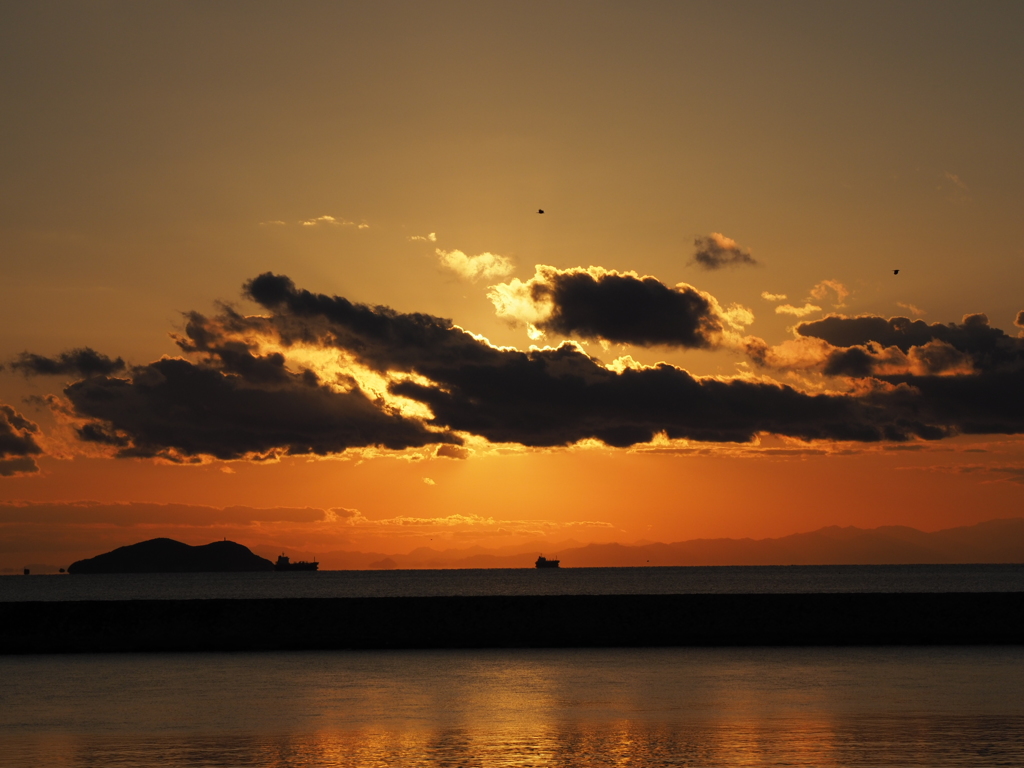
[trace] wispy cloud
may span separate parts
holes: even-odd
[[[411,241],[415,241],[436,242],[437,238],[435,231],[424,236],[418,235],[414,235],[407,237]]]
[[[962,181],[958,175],[946,171],[944,174],[944,178],[958,188],[965,192],[970,192],[969,187]]]
[[[370,225],[364,222],[356,223],[356,222],[338,218],[328,215],[324,215],[301,221],[300,224],[307,227],[320,226],[354,227],[358,229],[368,229]]]
[[[840,281],[833,279],[828,279],[820,282],[813,287],[810,292],[810,298],[815,299],[820,301],[828,299],[830,294],[834,294],[835,298],[833,306],[837,308],[843,307],[845,298],[850,295],[850,291]]]
[[[509,258],[488,252],[475,255],[468,255],[461,251],[456,249],[448,251],[436,249],[436,253],[443,267],[454,272],[463,278],[474,282],[482,278],[487,279],[494,279],[508,276],[514,270],[514,266]]]
[[[799,317],[803,317],[813,313],[821,311],[821,307],[808,303],[802,307],[798,307],[790,304],[780,305],[775,308],[776,314],[787,314]]]
[[[907,310],[916,316],[921,316],[927,313],[911,303],[897,302],[897,306],[899,306]]]
[[[971,198],[971,191],[967,184],[956,174],[947,171],[943,173],[942,180],[938,186],[938,189],[947,193],[947,197],[951,202],[958,203],[969,201]]]
[[[324,215],[302,220],[295,223],[299,226],[306,227],[349,227],[359,229],[367,229],[371,226],[364,221],[360,222],[353,221],[328,215]],[[289,226],[288,222],[283,220],[268,220],[259,222],[261,227],[285,227]]]
[[[814,300],[820,301],[829,299],[831,294],[834,298],[833,307],[839,308],[844,306],[843,301],[851,293],[840,281],[832,279],[826,279],[813,286],[803,306],[788,304],[779,305],[775,309],[776,314],[786,314],[798,317],[804,317],[813,313],[823,311],[821,307],[811,302]],[[761,297],[769,301],[777,301],[787,299],[786,295],[763,292]]]
[[[402,516],[380,519],[371,519],[364,516],[360,511],[355,509],[335,508],[325,511],[325,520],[357,528],[398,530],[412,528],[444,529],[459,528],[492,528],[499,527],[510,533],[530,532],[540,533],[547,529],[578,528],[614,528],[613,524],[602,521],[580,521],[558,522],[542,520],[519,520],[499,519],[472,514],[453,514],[442,517],[424,517]],[[430,478],[424,478],[425,483]]]

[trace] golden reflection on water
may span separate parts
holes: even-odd
[[[1024,649],[698,649],[396,653],[242,654],[0,658],[0,764],[6,768],[49,767],[251,766],[261,768],[408,766],[430,768],[604,768],[608,766],[930,766],[1024,765]]]
[[[625,721],[599,724],[568,724],[563,728],[526,733],[510,732],[479,733],[455,727],[434,731],[397,732],[374,729],[269,735],[247,734],[138,736],[130,740],[99,735],[67,736],[53,741],[5,740],[3,765],[16,766],[251,766],[261,768],[415,766],[597,768],[612,766],[929,766],[969,766],[1020,765],[1022,719],[981,722],[976,719],[848,724],[837,729],[821,729],[810,724],[789,722],[757,723],[649,724]]]
[[[401,766],[439,768],[609,768],[613,766],[813,766],[824,768],[855,766],[974,766],[1021,765],[1023,720],[1018,719],[981,723],[978,719],[851,724],[832,730],[800,722],[689,724],[647,724],[628,721],[598,724],[568,724],[563,728],[526,733],[510,732],[481,733],[455,727],[436,731],[396,732],[378,729],[270,735],[235,735],[137,738],[129,744],[100,736],[71,737],[32,748],[4,751],[12,766],[130,766],[137,768],[164,766],[252,766],[256,768],[298,768],[306,766],[369,768]]]

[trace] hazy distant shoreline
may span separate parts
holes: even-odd
[[[324,570],[471,568],[531,568],[538,552],[559,556],[564,567],[723,566],[766,565],[878,565],[917,564],[1024,563],[1024,518],[1007,518],[931,532],[903,526],[887,526],[871,529],[832,526],[778,538],[752,539],[695,539],[671,543],[607,544],[552,543],[536,542],[512,549],[488,550],[482,547],[442,550],[419,548],[406,554],[342,551],[316,554]]]
[[[532,568],[538,553],[561,557],[563,567],[728,566],[815,565],[858,565],[1024,563],[1024,517],[991,520],[974,525],[927,532],[903,526],[887,526],[871,529],[832,526],[778,538],[752,539],[695,539],[672,543],[602,544],[531,542],[516,547],[448,549],[419,548],[405,554],[386,554],[381,552],[333,551],[322,553],[287,550],[294,559],[319,559],[322,570],[461,569]],[[21,574],[24,567],[36,574],[58,573],[60,566],[42,562],[0,568],[0,574]],[[274,558],[275,553],[256,546],[253,551]]]

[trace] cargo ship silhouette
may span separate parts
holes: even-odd
[[[299,561],[292,563],[288,557],[282,554],[278,559],[274,566],[275,571],[317,571],[320,564],[316,561],[311,562],[307,561]]]
[[[535,563],[535,568],[560,568],[560,561],[556,559],[549,560],[542,555],[540,555]]]

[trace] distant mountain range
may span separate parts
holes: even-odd
[[[672,543],[614,544],[549,543],[535,542],[516,547],[436,550],[422,547],[407,554],[393,554],[338,551],[317,555],[323,569],[462,568],[508,568],[531,567],[539,552],[560,557],[563,567],[740,565],[1024,563],[1024,517],[988,521],[972,526],[952,528],[929,533],[905,526],[887,526],[871,529],[832,526],[779,538],[756,539],[696,539]]]
[[[465,568],[531,568],[539,553],[559,557],[563,567],[684,566],[711,565],[820,565],[982,563],[1024,563],[1024,518],[1009,518],[928,533],[904,526],[887,526],[871,529],[832,526],[779,538],[753,539],[696,539],[672,543],[584,544],[576,541],[538,542],[490,549],[478,546],[460,549],[437,550],[424,547],[403,555],[375,552],[336,551],[318,555],[323,570]],[[144,541],[71,564],[69,573],[120,573],[228,571],[272,571],[273,563],[235,542],[220,541],[198,547],[165,538]],[[51,566],[32,566],[33,573],[56,571]]]

